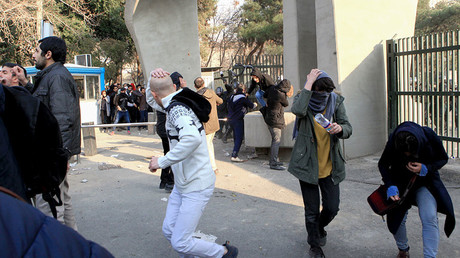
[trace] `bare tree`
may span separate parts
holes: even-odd
[[[0,3],[0,31],[0,44],[2,47],[2,52],[10,52],[8,56],[13,56],[15,60],[10,60],[20,63],[26,62],[30,64],[30,55],[40,35],[40,25],[41,19],[51,22],[56,27],[67,30],[76,34],[80,32],[77,28],[81,27],[72,20],[72,23],[61,13],[64,5],[70,11],[80,17],[83,24],[92,24],[96,15],[91,13],[84,0],[62,0],[58,1],[52,0],[2,0]],[[55,29],[55,33],[59,36],[59,30]],[[2,59],[5,58],[2,54]]]

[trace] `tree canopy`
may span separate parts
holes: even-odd
[[[443,1],[436,4],[434,8],[429,7],[429,0],[419,0],[418,5],[417,12],[417,16],[415,28],[415,35],[419,36],[436,32],[443,32],[455,30],[460,30],[460,1]]]
[[[104,66],[106,70],[106,82],[115,81],[120,74],[123,64],[134,60],[135,48],[125,24],[123,17],[124,7],[124,0],[68,0],[64,1],[46,0],[5,0],[0,2],[0,7],[3,11],[0,15],[0,63],[11,62],[19,63],[25,66],[32,65],[31,55],[39,39],[37,24],[43,19],[53,24],[54,34],[66,40],[68,51],[67,60],[73,62],[73,56],[79,54],[92,54],[93,66]]]

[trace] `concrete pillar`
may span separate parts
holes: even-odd
[[[179,71],[190,86],[196,77],[200,76],[201,69],[200,64],[200,55],[198,35],[198,24],[197,1],[192,1],[170,0],[166,1],[160,0],[127,0],[125,4],[125,21],[129,31],[135,43],[137,52],[138,52],[146,80],[151,70],[160,67],[170,72]]]
[[[92,156],[97,154],[97,148],[96,139],[95,128],[93,127],[91,128],[82,128],[82,135],[84,147],[84,150],[85,156]],[[88,122],[86,123],[82,123],[82,125],[94,125],[94,122]]]
[[[345,105],[349,119],[353,127],[353,134],[351,138],[345,141],[345,153],[348,158],[357,157],[376,153],[382,150],[387,139],[386,70],[385,41],[394,37],[398,38],[412,36],[414,32],[417,0],[400,1],[396,0],[356,0],[352,1],[334,0],[285,0],[283,4],[284,11],[285,77],[290,79],[298,89],[302,88],[308,73],[311,69],[317,67],[328,72],[336,85],[338,90],[345,98]]]

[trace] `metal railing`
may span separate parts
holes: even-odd
[[[459,124],[460,94],[458,82],[460,75],[460,35],[459,30],[422,36],[392,40],[387,40],[388,76],[388,124],[390,134],[400,122],[411,121],[431,128],[439,135],[449,156],[460,157],[460,128]]]

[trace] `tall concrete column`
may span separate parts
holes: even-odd
[[[178,71],[182,74],[190,85],[195,78],[200,76],[201,72],[200,61],[200,53],[198,35],[198,24],[197,1],[167,0],[169,1],[157,0],[127,0],[125,4],[125,22],[136,46],[144,73],[147,81],[149,72],[156,68],[160,67],[170,72]]]
[[[338,89],[345,98],[345,105],[349,119],[353,127],[353,136],[345,142],[346,157],[357,157],[376,153],[382,150],[387,139],[386,68],[385,43],[387,39],[412,36],[414,32],[417,0],[400,1],[396,0],[355,0],[351,1],[337,0],[287,0],[283,2],[284,10],[284,61],[285,77],[290,79],[298,89],[302,88],[307,74],[311,69],[317,67],[328,72]]]

